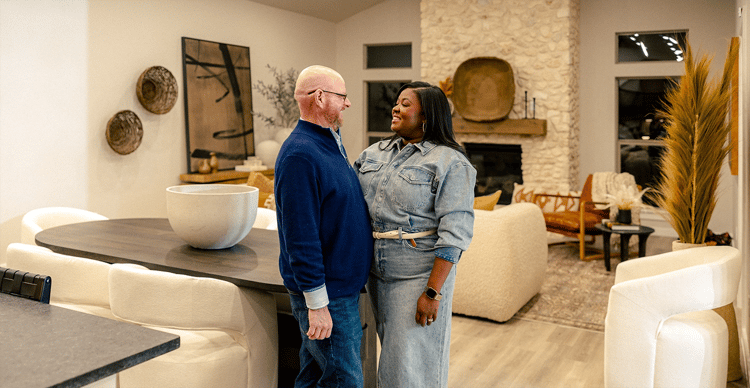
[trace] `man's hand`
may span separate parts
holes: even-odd
[[[321,340],[330,337],[333,326],[333,323],[327,306],[323,307],[324,308],[313,310],[308,308],[309,329],[307,333],[308,338],[312,340]]]

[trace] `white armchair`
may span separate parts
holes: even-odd
[[[501,322],[507,321],[534,296],[540,291],[545,277],[548,252],[545,221],[541,210],[537,205],[529,203],[517,203],[491,211],[475,209],[474,235],[469,247],[463,254],[456,268],[456,281],[453,298],[453,313],[486,318]]]
[[[222,280],[181,275],[166,272],[135,268],[115,263],[109,272],[110,302],[114,315],[120,319],[180,336],[180,347],[176,350],[121,372],[119,378],[120,388],[136,387],[276,387],[278,380],[278,343],[275,299],[270,293],[242,288]]]
[[[605,387],[727,387],[728,336],[726,322],[711,309],[732,303],[736,297],[739,283],[741,259],[737,249],[727,246],[714,246],[682,250],[625,262],[618,265],[614,285],[611,289],[605,325]]]
[[[108,318],[114,319],[109,306],[108,274],[111,265],[103,262],[55,253],[48,249],[40,246],[18,243],[11,243],[8,247],[6,253],[6,267],[50,276],[52,280],[50,304]]]
[[[26,244],[35,245],[35,235],[42,230],[52,227],[81,222],[101,220],[109,219],[101,214],[81,209],[66,207],[46,207],[29,211],[23,217],[21,222],[22,226],[21,231],[21,242]]]
[[[274,230],[278,229],[277,224],[276,212],[273,210],[259,207],[257,210],[257,215],[254,223],[252,228],[257,228],[270,229]]]

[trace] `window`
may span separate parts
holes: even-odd
[[[687,35],[687,31],[668,31],[670,32],[621,33],[617,34],[617,47],[618,55],[617,62],[665,61],[683,61],[682,49],[685,45]]]
[[[391,68],[411,68],[412,64],[411,42],[404,44],[370,45],[365,46],[365,54],[366,69]]]
[[[398,90],[405,84],[410,82],[412,62],[412,43],[391,43],[390,44],[364,45],[366,73],[373,75],[370,81],[365,81],[366,105],[366,122],[365,135],[366,147],[392,135],[390,127],[392,116],[392,110],[398,98]]]
[[[618,113],[618,131],[617,148],[620,154],[618,162],[620,172],[628,172],[634,176],[637,184],[644,188],[649,187],[654,187],[660,176],[659,160],[664,150],[662,140],[666,134],[664,126],[664,120],[658,115],[657,110],[663,110],[666,93],[671,88],[679,81],[679,77],[659,77],[647,78],[617,78]]]
[[[366,81],[367,103],[367,129],[368,145],[374,144],[383,138],[393,135],[390,126],[392,115],[392,110],[397,100],[399,88],[410,81]]]

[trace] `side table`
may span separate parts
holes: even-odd
[[[638,257],[644,257],[646,252],[646,245],[649,235],[654,232],[654,229],[649,227],[639,225],[637,230],[619,230],[615,231],[605,225],[599,224],[594,227],[602,232],[603,237],[604,259],[605,267],[607,271],[611,271],[610,260],[610,238],[612,233],[620,234],[620,256],[621,262],[626,261],[629,256],[629,243],[631,235],[637,235],[639,240]]]

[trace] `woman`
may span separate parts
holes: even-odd
[[[373,302],[378,332],[382,347],[378,371],[379,387],[447,387],[452,292],[455,279],[455,265],[471,240],[473,229],[473,195],[476,173],[453,134],[449,102],[441,89],[424,82],[412,82],[400,88],[397,102],[392,111],[391,128],[395,135],[367,148],[359,157],[355,164],[369,210],[375,239],[375,249],[368,287]]]

